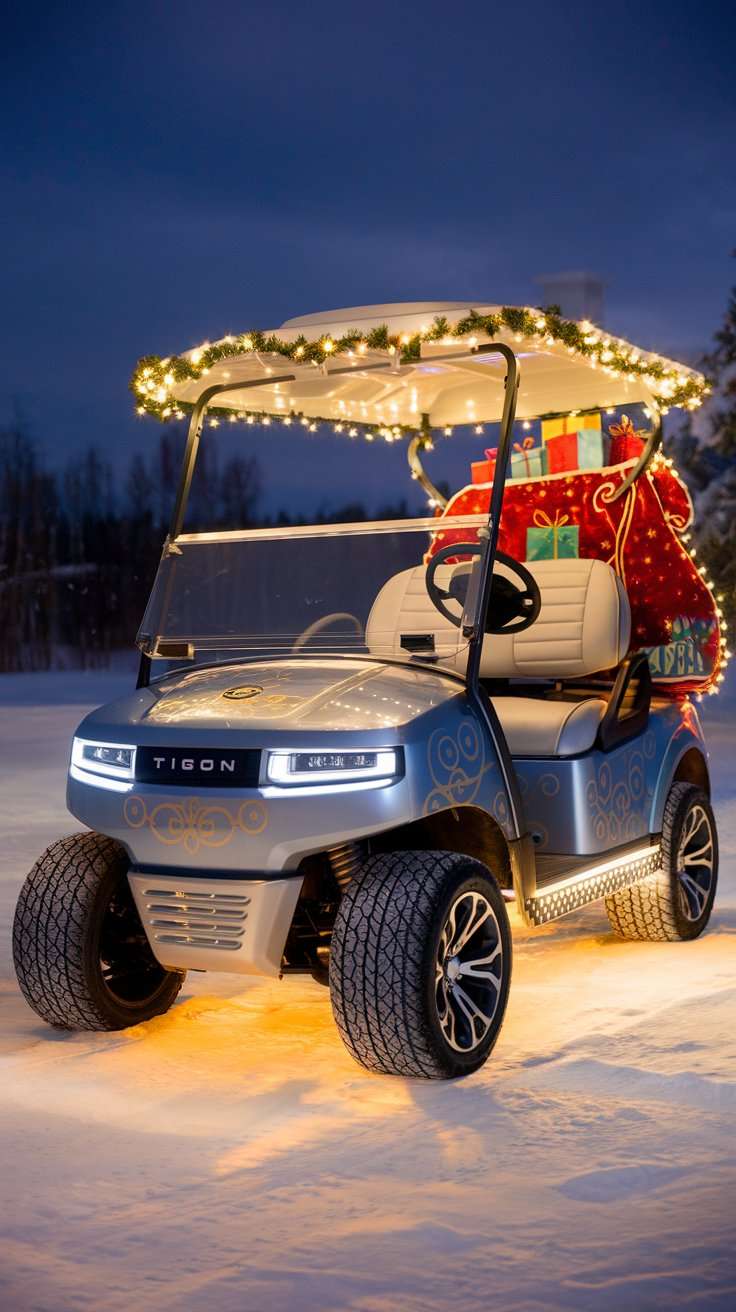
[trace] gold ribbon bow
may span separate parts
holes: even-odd
[[[536,527],[551,530],[552,532],[553,554],[553,559],[558,559],[558,537],[559,529],[569,522],[569,515],[562,515],[559,509],[556,511],[554,522],[544,510],[536,509],[533,515],[533,522]]]
[[[611,436],[617,438],[625,438],[634,436],[644,440],[648,435],[646,430],[635,430],[631,419],[626,415],[621,415],[621,422],[610,426],[608,431]]]

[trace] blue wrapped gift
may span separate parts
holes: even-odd
[[[509,481],[520,480],[543,476],[547,471],[546,452],[543,448],[535,446],[532,436],[524,438],[520,443],[516,442],[510,458],[510,468]]]

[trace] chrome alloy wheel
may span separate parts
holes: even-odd
[[[446,1041],[457,1052],[470,1053],[482,1043],[492,1024],[498,1006],[504,969],[502,940],[499,925],[491,905],[483,894],[475,891],[467,891],[460,894],[451,905],[440,936],[435,969],[435,991],[439,1022]]]
[[[677,854],[676,869],[681,911],[690,922],[699,920],[707,904],[714,876],[714,842],[709,815],[701,804],[697,803],[686,813]]]

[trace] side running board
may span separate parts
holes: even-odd
[[[535,894],[526,898],[524,908],[527,924],[542,925],[604,898],[657,872],[661,867],[661,846],[657,840],[635,848],[630,848],[618,857],[582,867],[578,857],[575,872],[538,884]]]

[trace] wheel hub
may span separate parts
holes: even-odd
[[[714,853],[713,836],[708,816],[702,805],[695,805],[686,815],[679,844],[676,866],[682,912],[688,920],[695,921],[701,917],[705,909],[712,885],[714,872]]]
[[[479,1047],[491,1028],[498,1005],[505,968],[500,928],[491,904],[481,892],[469,891],[459,895],[451,905],[444,923],[437,952],[435,992],[438,1018],[445,1039],[455,1051],[468,1053]]]
[[[461,964],[458,956],[447,958],[445,969],[445,977],[450,984],[454,984],[461,973]]]

